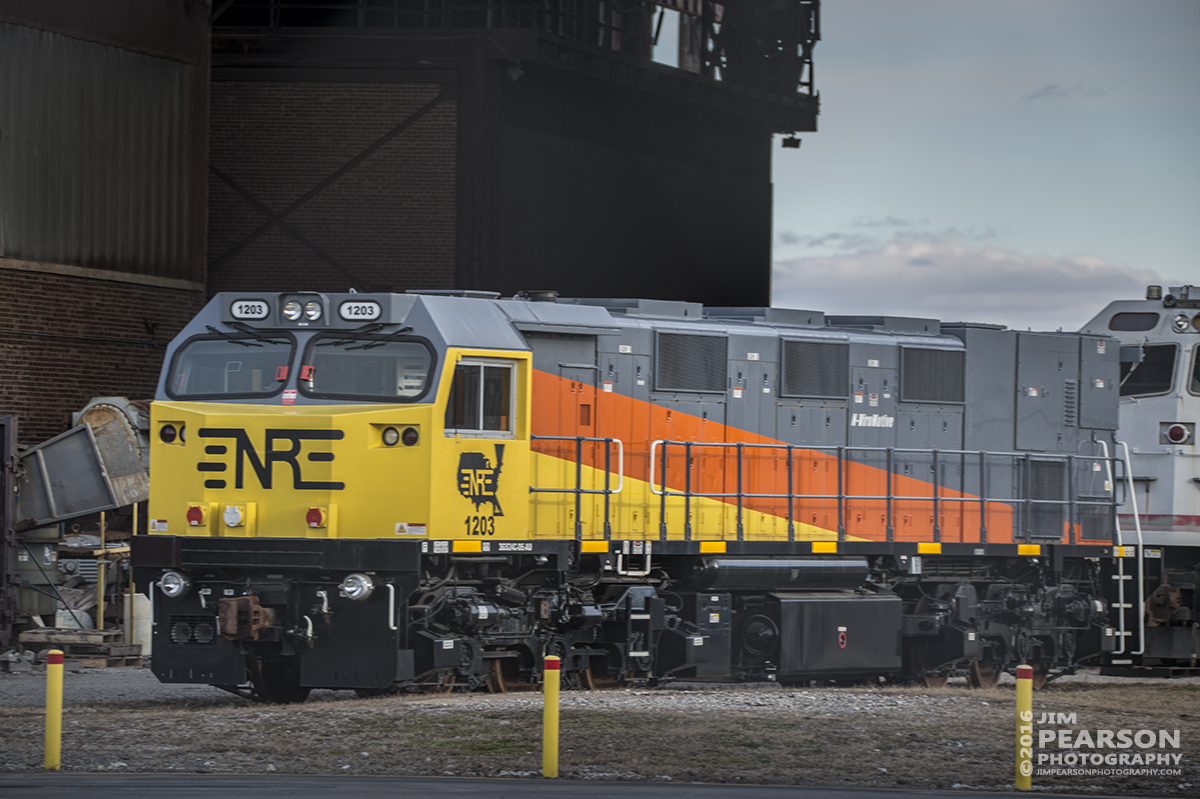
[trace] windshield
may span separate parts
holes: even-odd
[[[434,361],[432,349],[422,339],[402,339],[380,335],[348,336],[344,335],[317,337],[309,346],[300,376],[300,388],[304,394],[317,397],[403,401],[415,401],[426,393]]]
[[[294,350],[294,342],[287,336],[278,333],[272,338],[232,334],[228,336],[195,338],[185,343],[174,357],[167,389],[169,395],[176,398],[195,398],[271,396],[283,387]]]

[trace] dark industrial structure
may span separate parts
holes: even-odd
[[[815,130],[817,107],[811,53],[819,35],[819,0],[632,0],[617,4],[595,0],[137,0],[0,0],[0,281],[9,300],[0,310],[0,412],[19,415],[22,443],[33,444],[64,430],[63,419],[96,395],[150,396],[165,341],[216,291],[249,289],[390,290],[462,288],[505,292],[550,288],[576,297],[633,294],[728,305],[764,305],[770,301],[771,135]],[[657,63],[655,42],[673,25],[679,28],[678,67]]]
[[[626,294],[763,306],[770,300],[771,135],[816,129],[811,54],[819,33],[817,0],[634,0],[621,4],[590,0],[444,0],[434,3],[405,0],[232,0],[214,3],[210,183],[209,291],[284,288],[386,290],[467,288],[511,292],[547,287],[575,296]],[[653,62],[653,47],[668,10],[680,14],[679,69]]]

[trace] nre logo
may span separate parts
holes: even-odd
[[[497,494],[505,444],[495,444],[496,465],[493,469],[488,458],[482,452],[465,452],[461,454],[457,475],[457,486],[460,494],[472,502],[477,511],[484,502],[491,503],[494,516],[503,516]]]
[[[303,479],[299,458],[304,440],[342,440],[345,431],[337,430],[287,429],[266,429],[261,459],[246,430],[233,428],[202,428],[197,432],[201,439],[232,439],[235,443],[234,468],[234,488],[244,488],[245,464],[249,464],[262,488],[270,490],[273,486],[273,470],[277,463],[287,464],[291,471],[293,488],[297,490],[342,490],[346,486],[342,482],[308,481]],[[219,461],[203,461],[196,465],[199,472],[226,472],[229,464]],[[335,459],[332,452],[308,452],[306,458],[310,462],[330,462]],[[226,455],[229,448],[223,444],[207,444],[205,448],[205,455]],[[210,479],[205,481],[205,488],[220,489],[227,487],[226,479]],[[288,442],[287,448],[277,448],[276,443],[282,441]]]

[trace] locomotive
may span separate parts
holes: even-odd
[[[1120,560],[1113,605],[1124,610],[1116,617],[1126,643],[1113,652],[1106,666],[1117,673],[1149,667],[1162,674],[1193,672],[1200,661],[1200,600],[1196,591],[1200,578],[1200,453],[1196,446],[1196,424],[1200,403],[1200,288],[1149,286],[1144,300],[1114,301],[1084,327],[1084,332],[1114,336],[1121,347],[1119,419],[1125,468],[1125,499],[1119,515],[1116,542],[1127,559]]]
[[[1102,317],[1081,334],[1020,332],[994,325],[771,308],[713,308],[682,301],[561,298],[551,291],[505,297],[475,290],[407,293],[238,292],[217,295],[169,346],[152,409],[150,534],[133,538],[134,577],[153,599],[153,670],[161,681],[209,684],[269,702],[303,701],[312,688],[353,689],[367,695],[407,688],[515,690],[537,686],[543,656],[558,655],[567,686],[595,688],[678,679],[799,682],[918,679],[935,686],[964,671],[973,685],[990,686],[1017,663],[1032,663],[1038,683],[1066,670],[1159,650],[1140,612],[1141,566],[1154,556],[1119,532],[1128,474],[1115,437],[1136,353]],[[1171,557],[1159,559],[1165,586],[1181,582]],[[1191,594],[1164,592],[1167,605],[1194,602]],[[1157,356],[1140,344],[1142,374]],[[1185,630],[1185,612],[1160,629]]]

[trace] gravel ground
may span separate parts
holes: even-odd
[[[673,685],[666,688],[562,693],[562,776],[569,779],[645,780],[835,786],[1003,790],[1012,786],[1014,695],[1008,679],[999,688],[977,692],[954,684],[944,688],[809,688]],[[316,691],[305,705],[265,707],[207,686],[161,685],[147,669],[90,669],[66,673],[63,764],[70,771],[363,774],[536,777],[539,773],[542,696],[536,693],[427,695],[413,694],[359,701],[352,692]],[[1116,679],[1086,673],[1066,678],[1035,694],[1034,713],[1077,712],[1076,729],[1180,729],[1181,775],[1083,775],[1034,777],[1036,789],[1054,792],[1196,797],[1200,791],[1200,677],[1169,681]],[[0,674],[0,771],[28,771],[40,768],[45,674]]]

